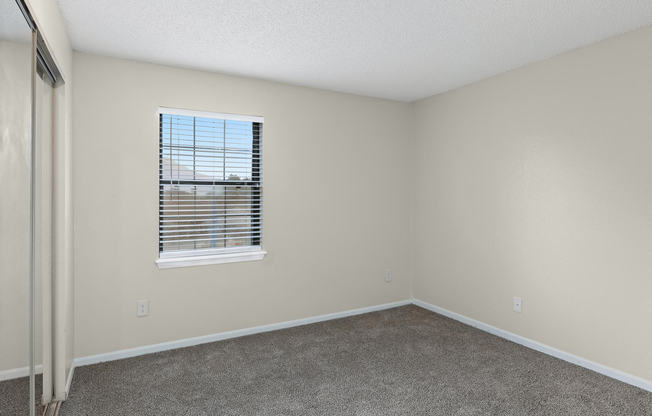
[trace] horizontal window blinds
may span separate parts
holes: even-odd
[[[161,257],[210,254],[217,254],[230,251],[246,251],[261,247],[262,240],[262,121],[249,121],[243,117],[232,119],[166,113],[160,112],[159,185],[159,251]]]

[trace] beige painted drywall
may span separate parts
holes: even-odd
[[[413,171],[413,297],[545,344],[652,381],[652,125],[652,27],[648,27],[413,104],[414,108]],[[523,298],[523,314],[512,312],[512,297]]]
[[[131,61],[75,53],[74,133],[75,231],[75,355],[79,357],[376,305],[410,298],[410,230],[409,149],[411,110],[410,104]],[[158,106],[264,116],[264,248],[269,253],[262,261],[161,270],[155,264],[158,254]],[[149,299],[149,316],[137,318],[137,301]],[[385,269],[393,269],[393,282],[385,284]]]

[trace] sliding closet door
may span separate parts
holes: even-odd
[[[65,298],[64,271],[55,273],[54,265],[60,268],[64,262],[56,259],[66,253],[61,247],[55,252],[53,242],[68,225],[61,217],[55,222],[53,203],[63,201],[63,187],[54,187],[54,179],[62,181],[66,159],[62,157],[63,129],[55,134],[55,126],[63,126],[63,121],[55,122],[55,115],[62,119],[64,77],[51,52],[28,3],[21,0],[0,0],[0,414],[22,415],[42,413],[41,403],[65,399]]]
[[[52,304],[53,272],[52,240],[53,164],[53,93],[52,82],[40,64],[37,67],[37,76],[35,85],[36,123],[35,203],[35,286],[36,290],[35,305],[35,349],[38,361],[42,362],[43,376],[42,391],[37,391],[37,397],[42,397],[42,403],[48,403],[52,400],[53,388],[53,345],[52,324],[53,308]]]
[[[32,60],[32,31],[15,0],[0,0],[0,376],[0,413],[23,415],[29,414],[30,391],[28,378],[30,358],[30,328],[29,324],[30,308],[30,180],[31,158],[31,103],[32,93],[31,84],[33,71]]]

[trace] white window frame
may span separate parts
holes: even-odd
[[[159,258],[155,261],[159,269],[163,269],[228,263],[252,261],[262,260],[267,253],[260,244],[256,246],[232,247],[213,249],[207,249],[172,252],[159,252]],[[159,107],[158,114],[175,115],[194,117],[253,122],[262,124],[265,121],[263,117],[210,112],[163,107]],[[262,211],[261,213],[261,225],[262,223]]]

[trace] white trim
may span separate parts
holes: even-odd
[[[652,392],[652,382],[638,377],[577,356],[515,334],[462,315],[431,304],[414,298],[411,302],[415,305],[450,318],[526,347],[588,369],[612,378],[648,391]]]
[[[194,250],[172,251],[159,253],[159,258],[177,258],[181,257],[204,256],[209,256],[238,253],[247,252],[258,252],[262,251],[262,246],[258,245],[259,246],[238,246],[214,249],[200,249]]]
[[[267,253],[266,251],[251,251],[249,252],[241,252],[215,255],[201,256],[192,256],[165,258],[160,258],[156,260],[157,265],[159,269],[163,269],[185,267],[198,266],[216,264],[262,260]]]
[[[107,361],[111,361],[180,348],[256,334],[299,326],[336,319],[393,308],[410,304],[410,300],[401,301],[346,311],[272,324],[260,326],[203,336],[151,345],[84,357],[75,359],[75,364],[79,366],[95,364]]]
[[[36,27],[39,32],[49,54],[52,59],[53,63],[56,67],[56,69],[59,73],[61,79],[65,84],[66,78],[63,72],[62,67],[59,63],[54,52],[54,50],[51,46],[33,9],[32,5],[30,4],[30,0],[25,0],[24,3],[27,9],[30,18],[33,20]]]
[[[638,377],[571,354],[492,326],[476,320],[417,299],[402,301],[347,311],[267,325],[181,340],[78,358],[73,361],[66,388],[66,397],[69,393],[75,367],[116,360],[163,351],[207,343],[298,326],[341,318],[412,304],[442,315],[521,345],[585,368],[648,391],[652,392],[652,382]],[[29,375],[29,369],[25,367],[20,369],[0,371],[0,381]],[[42,373],[42,366],[37,366],[36,373]]]
[[[264,117],[258,116],[239,115],[235,114],[221,113],[203,111],[182,109],[163,107],[158,107],[158,113],[161,114],[174,115],[205,118],[212,118],[236,121],[244,121],[249,122],[264,123]]]
[[[70,391],[74,373],[75,368],[77,363],[75,358],[71,364],[71,368],[70,368],[66,384],[64,400],[66,400],[69,396]]]
[[[21,367],[23,368],[18,368],[0,371],[0,381],[2,381],[29,376],[29,367]],[[42,374],[43,370],[43,365],[35,365],[35,374]]]

